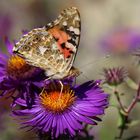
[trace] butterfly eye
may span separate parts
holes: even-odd
[[[24,45],[23,48],[24,51],[29,51],[30,49],[30,47],[26,45]]]

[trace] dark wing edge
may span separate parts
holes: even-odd
[[[59,15],[57,19],[49,23],[45,26],[45,30],[48,30],[56,26],[58,26],[63,30],[61,31],[65,31],[71,38],[71,39],[67,41],[72,44],[75,48],[75,50],[76,50],[71,59],[69,63],[72,65],[72,64],[75,60],[75,59],[77,52],[80,41],[81,27],[81,19],[80,14],[77,8],[75,7],[70,7],[65,9],[59,14]],[[79,31],[77,35],[75,31],[74,33],[74,29],[78,29]],[[74,24],[75,21],[75,26]],[[64,24],[65,23],[67,24]]]

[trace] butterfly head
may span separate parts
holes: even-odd
[[[13,53],[19,55],[21,57],[26,59],[27,55],[30,55],[31,53],[31,46],[29,45],[23,44],[19,46],[15,45],[13,49]]]

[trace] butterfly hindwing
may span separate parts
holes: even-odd
[[[81,25],[80,16],[78,10],[74,7],[73,7],[63,10],[57,19],[50,23],[46,26],[42,28],[37,28],[32,30],[26,34],[22,36],[22,37],[19,42],[17,42],[13,50],[15,52],[19,55],[25,58],[27,62],[31,65],[33,65],[41,68],[45,70],[48,76],[53,75],[57,78],[62,78],[68,75],[69,72],[73,64],[76,54],[79,43],[80,37],[80,31]]]

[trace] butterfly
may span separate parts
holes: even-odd
[[[71,8],[64,9],[58,17],[57,19],[52,22],[41,28],[37,28],[32,30],[26,34],[22,36],[20,40],[15,45],[13,49],[13,52],[18,55],[25,59],[28,64],[38,67],[44,70],[45,70],[46,73],[48,77],[52,77],[54,79],[62,79],[66,77],[78,75],[79,74],[79,70],[73,67],[73,63],[77,52],[80,39],[81,25],[81,21],[79,11],[74,7],[69,7]]]

